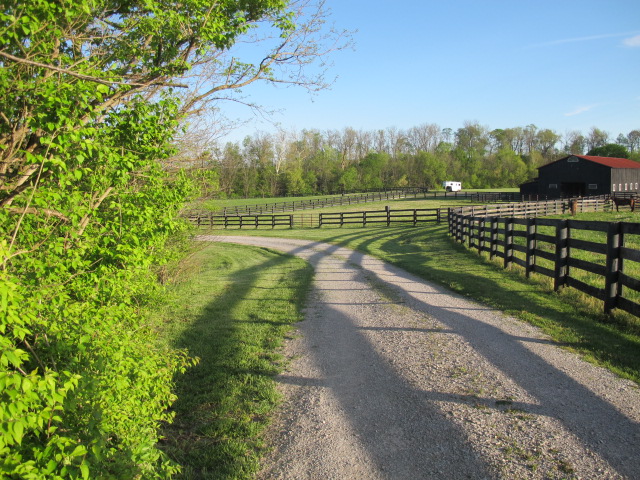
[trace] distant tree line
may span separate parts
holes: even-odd
[[[324,194],[356,190],[408,186],[439,187],[444,180],[462,181],[464,188],[493,188],[514,187],[536,176],[536,168],[568,154],[587,154],[630,158],[640,162],[640,129],[632,130],[627,135],[621,134],[614,140],[609,133],[594,127],[586,135],[578,131],[571,131],[563,135],[549,129],[540,129],[534,125],[493,130],[474,122],[468,122],[458,129],[442,128],[436,124],[425,124],[405,130],[394,128],[372,131],[365,131],[348,128],[327,131],[307,130],[298,133],[283,131],[273,134],[259,133],[246,137],[244,141],[219,145],[214,142],[204,143],[193,137],[183,139],[179,155],[170,159],[169,166],[186,168],[201,185],[205,196],[246,197]]]

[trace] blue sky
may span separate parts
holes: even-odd
[[[354,31],[355,49],[334,53],[331,74],[338,77],[332,87],[313,96],[301,89],[254,85],[244,91],[250,99],[268,108],[281,110],[270,119],[286,130],[352,128],[366,130],[392,128],[404,129],[430,122],[455,130],[468,121],[476,121],[492,129],[534,124],[540,128],[550,128],[561,134],[574,129],[586,133],[594,126],[609,132],[613,137],[640,128],[640,0],[508,0],[389,1],[369,0],[326,0],[336,27]],[[247,124],[230,134],[228,140],[238,140],[257,131],[272,132],[276,127],[237,105],[227,104],[222,107],[230,117],[248,120]]]

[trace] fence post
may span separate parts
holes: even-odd
[[[340,227],[343,227],[344,221],[344,213],[342,212],[340,212]]]
[[[497,217],[491,217],[490,220],[491,227],[490,248],[490,259],[492,259],[496,256],[498,243],[498,221]]]
[[[608,224],[607,239],[606,270],[605,279],[605,291],[604,312],[608,314],[617,306],[618,300],[622,295],[622,286],[619,280],[619,275],[622,270],[622,264],[623,260],[620,256],[620,249],[623,245],[624,240],[624,236],[621,230],[621,226],[620,222],[613,222]]]
[[[513,245],[514,237],[513,233],[514,227],[514,218],[505,218],[505,235],[504,258],[504,267],[505,269],[509,268],[512,264],[513,258]]]
[[[558,291],[561,287],[566,285],[568,274],[568,254],[569,256],[568,247],[569,229],[567,220],[560,220],[556,226],[556,250],[555,257],[554,280],[554,291]]]
[[[386,219],[387,227],[389,227],[391,222],[390,206],[389,208],[388,204],[386,207],[385,205],[386,215]]]
[[[537,229],[536,227],[535,218],[528,218],[527,221],[526,243],[527,241],[526,250],[526,277],[529,278],[531,273],[535,270],[535,256],[536,240],[535,238]]]
[[[480,255],[484,246],[485,238],[485,227],[486,217],[481,217],[478,223],[478,229],[477,246],[478,252]]]
[[[418,210],[414,209],[413,214],[413,226],[415,227],[417,224],[417,211]]]
[[[459,219],[458,214],[454,213],[453,209],[449,208],[448,211],[448,219],[449,223],[451,226],[454,237],[457,242],[460,242]]]
[[[466,233],[467,231],[467,244],[470,249],[472,245],[473,233],[473,217],[471,216],[466,216],[467,228]]]

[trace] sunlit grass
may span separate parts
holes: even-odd
[[[262,434],[279,399],[273,378],[283,367],[283,359],[277,350],[292,324],[300,320],[302,303],[311,279],[312,269],[300,259],[259,248],[217,244],[211,244],[186,259],[184,269],[190,274],[170,288],[168,305],[161,314],[165,322],[161,336],[174,347],[182,348],[200,359],[199,364],[176,379],[178,400],[174,407],[176,415],[174,423],[165,428],[163,448],[183,469],[181,479],[250,479],[259,467],[259,460],[265,448]]]
[[[286,197],[233,198],[227,199],[219,199],[213,198],[195,200],[189,205],[188,209],[200,211],[210,211],[214,212],[221,211],[225,208],[231,210],[236,207],[255,206],[271,207],[273,205],[291,204],[293,202],[308,202],[314,200],[319,200],[355,197],[363,194],[294,196]],[[326,207],[339,211],[344,208],[350,209],[354,207],[366,205],[368,210],[377,208],[368,208],[393,204],[395,208],[432,208],[430,207],[417,207],[401,206],[406,204],[411,205],[415,201],[425,201],[440,205],[444,202],[448,205],[456,205],[469,204],[470,200],[466,199],[457,199],[450,193],[450,198],[429,198],[435,191],[439,196],[445,192],[441,188],[429,191],[426,195],[420,194],[414,197],[413,193],[408,196],[412,198],[398,199],[386,199],[378,201],[355,203],[351,206],[347,205],[334,207]],[[460,194],[471,193],[519,192],[517,188],[504,188],[502,189],[464,189]]]
[[[618,374],[640,383],[640,336],[624,324],[628,321],[636,322],[635,318],[621,312],[616,313],[627,320],[613,322],[602,313],[602,303],[570,288],[554,293],[551,279],[540,275],[527,279],[520,268],[502,269],[501,264],[469,251],[466,247],[454,243],[448,235],[447,224],[414,227],[376,227],[312,228],[274,231],[268,230],[224,231],[224,234],[274,236],[322,241],[343,245],[375,256],[398,266],[427,280],[433,281],[540,327],[556,341],[592,362],[605,366]]]
[[[188,279],[173,286],[171,306],[164,314],[167,321],[164,334],[173,345],[185,348],[201,358],[200,365],[179,379],[176,423],[166,429],[165,450],[184,467],[182,478],[250,478],[257,468],[264,445],[261,434],[278,399],[271,378],[279,369],[282,361],[275,349],[292,322],[300,319],[300,307],[311,278],[311,268],[301,261],[260,248],[217,244],[208,246],[187,260]],[[519,267],[503,271],[500,261],[490,261],[486,255],[478,255],[450,240],[447,224],[412,227],[345,227],[272,230],[268,229],[214,230],[218,234],[274,236],[322,241],[346,246],[381,258],[423,278],[437,283],[538,326],[561,345],[620,375],[640,383],[640,337],[632,326],[638,319],[618,313],[614,323],[602,313],[602,303],[570,288],[554,293],[552,280],[536,273],[528,280]],[[418,200],[400,200],[391,208],[438,208],[443,202]],[[598,220],[630,221],[630,217],[607,216]],[[544,233],[555,234],[552,227]],[[366,204],[374,210],[378,205]]]

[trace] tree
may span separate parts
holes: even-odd
[[[359,169],[361,173],[362,183],[362,187],[369,189],[375,189],[384,187],[383,174],[385,168],[388,164],[390,160],[389,155],[385,153],[370,153],[359,163]]]
[[[411,127],[406,135],[414,153],[421,151],[430,152],[434,152],[441,139],[441,128],[436,124],[423,124],[416,127]]]
[[[310,75],[304,67],[342,45],[343,33],[322,29],[326,15],[322,1],[290,3],[285,0],[238,0],[165,2],[157,0],[52,0],[30,1],[6,0],[0,10],[0,227],[0,301],[1,357],[12,359],[0,366],[0,376],[9,393],[0,416],[3,473],[11,477],[158,478],[176,470],[157,447],[159,422],[171,421],[172,377],[191,363],[183,353],[155,345],[153,330],[140,312],[159,294],[159,265],[168,258],[167,239],[184,228],[176,216],[192,188],[179,173],[169,179],[158,163],[175,157],[174,138],[188,116],[205,112],[222,99],[238,99],[233,93],[257,81],[298,85],[313,91],[327,85],[324,69]],[[242,37],[265,51],[256,62],[243,61],[231,48]],[[214,151],[207,146],[189,160],[196,162],[212,157],[199,154]],[[235,162],[238,151],[230,147],[226,153]]]
[[[600,156],[604,157],[625,158],[629,158],[629,152],[624,146],[610,143],[605,145],[591,149],[587,155]]]
[[[565,134],[564,149],[565,153],[579,155],[583,155],[585,148],[586,144],[586,140],[584,136],[578,131],[570,131]]]
[[[347,192],[356,190],[359,186],[358,172],[355,166],[351,166],[344,170],[341,174],[339,178],[338,183],[343,191]]]
[[[440,186],[445,179],[446,181],[446,163],[435,154],[421,151],[416,155],[415,160],[420,175],[421,181],[413,185],[422,186],[429,188]]]
[[[284,178],[285,186],[287,195],[295,195],[308,194],[310,189],[309,185],[305,182],[304,173],[300,165],[296,165],[289,168],[285,171]]]
[[[464,127],[458,129],[455,134],[456,140],[456,146],[462,153],[466,160],[471,161],[484,155],[486,149],[489,143],[487,128],[482,126],[477,123],[469,122],[465,122]]]
[[[557,133],[552,130],[548,129],[544,129],[537,132],[537,145],[539,151],[545,159],[548,159],[556,153],[556,145],[561,137]]]
[[[639,150],[640,150],[640,130],[633,130],[627,135],[627,139],[629,151],[633,153]]]
[[[586,139],[586,145],[588,151],[593,150],[595,148],[604,146],[608,143],[609,135],[608,133],[595,127],[592,127]]]

